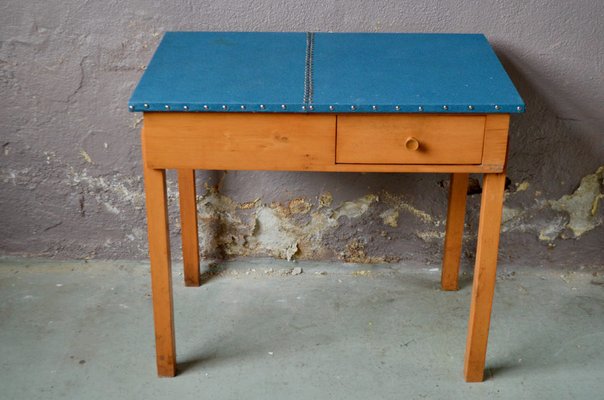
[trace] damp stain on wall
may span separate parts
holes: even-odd
[[[420,225],[441,225],[440,221],[434,224],[435,218],[403,201],[401,197],[387,192],[379,194],[368,194],[332,207],[332,194],[326,191],[313,199],[298,198],[282,203],[263,204],[259,199],[250,202],[238,203],[210,187],[206,194],[198,197],[199,220],[201,225],[200,234],[200,241],[203,253],[208,256],[237,256],[266,255],[291,260],[295,258],[309,259],[336,258],[349,262],[368,263],[396,261],[397,257],[385,254],[371,254],[365,245],[371,232],[360,232],[356,235],[354,230],[363,217],[379,220],[384,225],[375,227],[381,240],[386,241],[390,239],[382,227],[397,228],[399,213],[405,213],[419,220]],[[353,233],[340,238],[340,245],[334,242],[334,232],[342,229]],[[418,232],[419,238],[428,236],[421,228]],[[443,234],[437,233],[434,237],[441,238]]]
[[[598,214],[600,202],[604,197],[602,190],[604,171],[604,166],[601,166],[597,171],[582,178],[579,187],[571,194],[562,196],[559,200],[550,201],[549,204],[553,210],[568,214],[568,221],[565,226],[569,232],[562,234],[566,237],[572,237],[577,238],[590,231],[602,224],[602,218]]]
[[[603,184],[604,166],[600,166],[595,172],[583,177],[579,184],[573,192],[562,196],[558,199],[541,199],[536,197],[532,205],[525,208],[504,206],[502,222],[502,232],[508,232],[520,231],[535,233],[540,241],[551,243],[557,239],[578,239],[587,233],[602,225],[604,219],[602,215],[600,204],[604,196]]]
[[[444,215],[434,215],[413,205],[401,194],[394,194],[387,191],[365,195],[356,199],[342,202],[334,207],[332,193],[324,192],[314,198],[299,197],[280,203],[265,204],[260,199],[239,203],[210,187],[206,187],[206,194],[198,197],[202,253],[208,256],[226,257],[264,255],[290,260],[298,258],[307,259],[336,258],[347,262],[362,263],[390,262],[400,260],[393,254],[386,254],[369,250],[366,245],[370,242],[390,241],[393,233],[386,231],[411,228],[414,235],[426,243],[441,243],[444,238],[446,221]],[[604,167],[600,167],[596,172],[583,177],[576,190],[556,200],[538,199],[542,194],[538,193],[532,206],[524,208],[504,205],[502,219],[502,233],[521,232],[532,234],[542,242],[552,243],[556,240],[577,239],[602,224],[602,218],[598,211],[600,202],[604,195],[602,191],[602,178]],[[506,203],[514,203],[514,198],[529,190],[530,182],[522,181],[506,194]],[[365,222],[364,217],[380,223],[381,229],[353,231]],[[339,235],[340,245],[334,245],[333,238],[335,232],[348,229],[352,232],[347,235]],[[414,221],[403,226],[398,226],[402,215]],[[475,237],[475,232],[465,232],[466,242]]]

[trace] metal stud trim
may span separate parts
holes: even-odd
[[[342,112],[357,113],[361,112],[382,113],[440,113],[449,112],[473,114],[478,113],[523,113],[526,109],[524,104],[492,104],[488,105],[482,104],[458,104],[446,105],[430,104],[426,105],[398,104],[385,105],[381,104],[317,104],[313,103],[307,104],[283,103],[279,102],[275,104],[251,104],[191,103],[142,103],[127,103],[128,110],[132,112],[140,112],[157,111],[172,112],[176,111],[185,112],[214,112],[218,111],[225,112],[278,112],[285,113],[308,112]]]

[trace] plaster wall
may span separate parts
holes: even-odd
[[[500,259],[533,265],[577,267],[604,265],[603,193],[604,129],[604,2],[597,0],[552,1],[548,0],[494,2],[476,0],[372,1],[295,1],[291,0],[145,1],[5,0],[0,6],[0,253],[83,258],[146,258],[146,238],[139,138],[141,115],[127,112],[126,102],[165,30],[363,31],[376,32],[485,32],[527,104],[528,113],[512,118],[510,156]],[[446,175],[351,174],[208,171],[198,175],[202,252],[207,256],[268,255],[283,258],[340,259],[353,262],[412,260],[436,263],[441,258],[448,180]],[[476,176],[469,196],[465,253],[467,265],[473,257],[480,194],[480,176]],[[178,245],[178,214],[174,175],[170,175],[171,231]]]

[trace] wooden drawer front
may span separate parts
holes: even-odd
[[[486,116],[415,115],[338,115],[337,124],[336,163],[383,164],[481,164],[482,157]]]
[[[260,114],[146,113],[142,135],[145,161],[150,168],[186,168],[209,169],[254,170],[315,170],[334,163],[336,115]]]

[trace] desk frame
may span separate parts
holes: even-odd
[[[201,131],[207,128],[206,123],[210,115],[219,115],[217,122],[252,125],[261,128],[266,121],[279,124],[292,124],[292,118],[309,118],[303,121],[318,121],[322,118],[333,118],[335,123],[337,115],[317,114],[289,116],[282,114],[248,114],[146,113],[142,135],[143,167],[144,171],[155,334],[157,370],[160,377],[176,376],[176,357],[170,249],[165,171],[169,169],[178,169],[185,285],[200,286],[195,177],[194,169],[249,169],[360,172],[418,172],[451,173],[441,285],[443,290],[457,290],[469,173],[483,173],[483,187],[465,358],[464,375],[467,382],[483,381],[483,376],[496,274],[497,260],[505,181],[505,167],[507,155],[509,114],[486,114],[482,163],[469,165],[367,164],[336,164],[334,153],[333,163],[302,162],[298,165],[283,167],[278,159],[271,161],[273,166],[262,164],[262,168],[241,168],[241,160],[230,158],[210,161],[201,159],[195,151],[195,146],[204,144],[204,135],[194,135],[184,140],[178,134],[198,125]],[[170,155],[162,151],[179,140],[184,141],[182,154]]]

